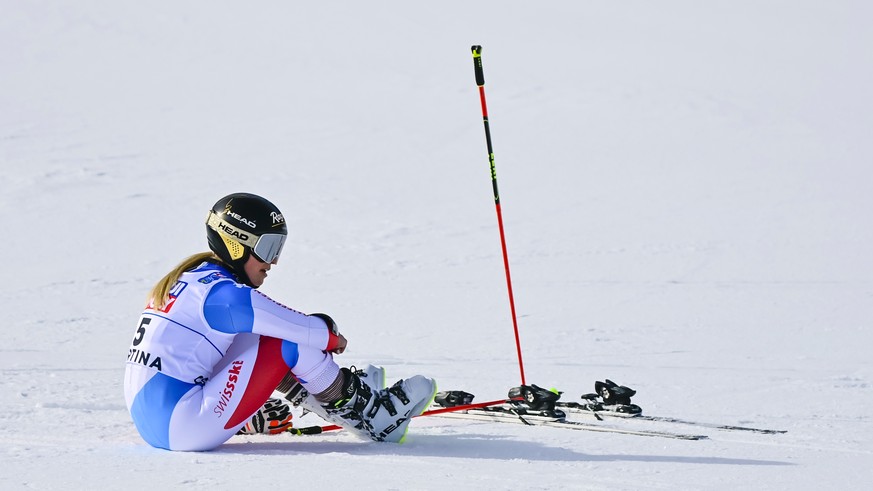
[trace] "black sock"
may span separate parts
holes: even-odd
[[[333,403],[344,398],[344,388],[347,384],[347,377],[346,370],[341,370],[334,382],[324,391],[313,395],[319,402],[326,403]]]

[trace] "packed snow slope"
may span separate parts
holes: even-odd
[[[873,62],[870,1],[516,1],[438,2],[0,1],[0,204],[3,216],[0,359],[0,489],[338,489],[862,489],[872,481],[873,325],[873,145]],[[334,315],[351,344],[340,364],[382,363],[392,379],[420,372],[437,378],[442,389],[465,389],[482,401],[501,397],[520,380],[471,51],[472,44],[481,44],[497,169],[527,382],[560,389],[571,402],[606,377],[639,391],[634,400],[649,414],[789,430],[772,436],[708,430],[709,441],[681,441],[430,418],[414,420],[406,445],[368,443],[341,432],[314,437],[236,437],[213,453],[174,453],[153,449],[143,443],[126,413],[121,384],[127,349],[149,287],[184,256],[205,249],[205,211],[221,196],[238,190],[263,194],[280,206],[289,222],[291,240],[262,290],[290,307]]]

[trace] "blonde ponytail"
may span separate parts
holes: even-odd
[[[209,259],[218,259],[213,252],[201,252],[193,255],[185,259],[156,283],[149,295],[149,300],[154,308],[158,310],[163,308],[169,301],[169,292],[179,279],[182,273],[195,267]]]

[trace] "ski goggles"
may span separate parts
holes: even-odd
[[[268,233],[257,235],[238,228],[227,222],[210,210],[207,220],[207,225],[221,236],[233,260],[239,259],[243,256],[244,251],[241,245],[248,246],[257,259],[265,263],[272,263],[279,257],[287,237],[285,234]]]

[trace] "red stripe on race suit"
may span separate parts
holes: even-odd
[[[289,369],[283,359],[281,349],[282,341],[281,339],[264,336],[260,336],[257,356],[250,378],[237,408],[226,424],[225,429],[242,426],[253,414],[261,408],[264,403],[270,396]]]

